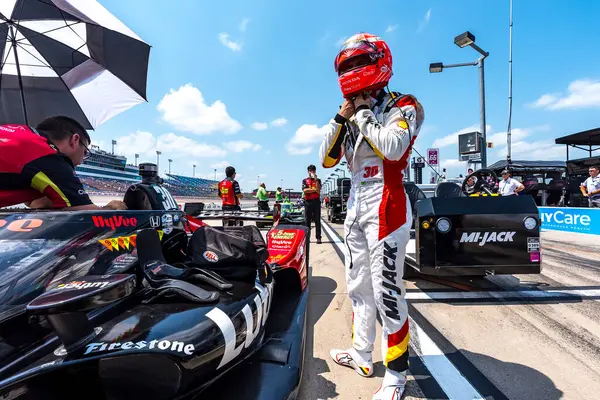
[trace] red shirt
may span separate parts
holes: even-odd
[[[24,125],[0,125],[0,207],[9,206],[31,201],[44,196],[50,199],[54,208],[92,204],[80,181],[75,175],[75,171],[71,160],[60,153],[48,138]]]
[[[237,195],[242,193],[241,192],[238,182],[231,178],[226,178],[218,184],[218,189],[219,195],[222,200],[222,205],[226,205],[231,206],[239,205],[239,200]]]
[[[320,189],[321,185],[321,180],[319,179],[315,179],[308,177],[310,178],[305,178],[302,182],[302,188],[303,190],[309,188],[316,189]],[[320,197],[320,193],[318,192],[312,192],[314,193],[305,194],[305,200],[312,200],[319,199]]]

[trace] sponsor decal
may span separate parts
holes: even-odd
[[[397,274],[398,272],[396,266],[398,247],[395,242],[391,244],[384,240],[383,258],[382,285],[384,289],[382,292],[383,303],[385,307],[385,315],[390,318],[400,321],[400,317],[398,307],[398,300],[401,294],[401,290],[397,285]]]
[[[9,223],[6,220],[0,219],[0,227],[9,231],[16,232],[29,232],[39,227],[43,224],[43,220],[39,219],[21,219],[15,220]]]
[[[111,230],[116,230],[116,228],[125,227],[137,227],[137,220],[135,217],[113,216],[107,218],[102,216],[92,216],[92,219],[95,226],[101,228],[111,228]]]
[[[513,242],[513,238],[516,233],[515,231],[508,232],[507,230],[502,232],[463,232],[459,243],[477,243],[481,246],[483,246],[487,243],[500,243]]]
[[[271,238],[274,239],[291,239],[295,238],[296,234],[296,232],[294,231],[281,231],[281,230],[271,234]]]
[[[530,255],[530,262],[540,262],[540,252],[531,252]]]
[[[407,122],[403,119],[400,119],[397,124],[401,129],[405,130],[409,127]]]
[[[528,237],[527,240],[527,249],[529,253],[535,252],[539,252],[540,250],[540,242],[538,237]]]
[[[273,283],[269,284],[265,287],[257,283],[255,287],[258,291],[254,299],[256,309],[255,313],[247,303],[242,310],[244,323],[238,319],[234,322],[225,312],[216,307],[206,314],[220,329],[224,339],[225,345],[223,356],[217,369],[219,369],[226,365],[234,359],[241,353],[243,349],[248,347],[254,342],[265,323],[269,314],[273,295]],[[238,332],[238,329],[242,329],[246,332]],[[246,338],[239,343],[239,338],[244,338]]]
[[[99,243],[105,246],[108,250],[113,251],[128,250],[136,247],[136,242],[137,234],[133,234],[133,235],[102,239],[98,240]],[[159,239],[162,240],[164,233],[162,230],[158,230]]]
[[[218,258],[217,254],[212,251],[205,251],[203,254],[203,256],[207,261],[215,263],[218,262],[219,258]]]
[[[270,257],[269,256],[268,262],[270,263],[278,261],[282,259],[287,255],[285,254],[277,254],[279,255],[274,255]]]
[[[116,257],[113,261],[113,266],[118,267],[123,267],[128,266],[132,264],[138,260],[137,256],[131,253],[126,253]]]
[[[56,288],[57,290],[61,290],[74,289],[78,290],[90,288],[103,288],[111,282],[105,281],[96,282],[78,281],[73,281],[68,283],[63,284],[59,284]]]
[[[600,235],[600,209],[594,208],[571,208],[549,207],[539,207],[539,213],[541,221],[541,228],[560,231],[585,233],[590,234]]]
[[[195,350],[195,346],[192,344],[188,344],[179,341],[161,340],[153,340],[148,342],[144,341],[132,342],[130,341],[122,343],[117,342],[113,343],[102,342],[98,343],[91,343],[87,345],[84,355],[106,351],[127,350],[141,350],[143,349],[168,351],[182,353],[188,355],[192,355]]]
[[[161,222],[160,216],[151,216],[149,220],[151,228],[157,228],[160,226]]]
[[[165,214],[161,216],[162,228],[165,234],[170,234],[173,230],[173,219],[172,215],[168,214]]]

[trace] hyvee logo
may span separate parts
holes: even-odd
[[[99,282],[74,281],[68,283],[64,284],[59,284],[56,289],[64,290],[69,289],[78,289],[76,290],[91,288],[103,288],[110,283],[105,281]]]
[[[136,350],[147,349],[152,350],[156,349],[166,351],[168,350],[174,352],[183,353],[187,355],[192,355],[195,350],[195,346],[192,344],[185,344],[184,342],[164,340],[153,340],[149,342],[144,341],[117,343],[107,343],[103,342],[99,343],[91,343],[87,345],[84,355],[105,351],[126,350]]]
[[[95,226],[100,228],[109,227],[113,230],[119,227],[135,227],[137,224],[137,219],[133,217],[129,218],[121,216],[113,216],[108,218],[100,216],[93,216],[92,218]]]
[[[465,232],[461,235],[460,243],[477,243],[481,246],[483,246],[487,243],[504,242],[513,242],[513,236],[517,233],[513,231],[511,232],[473,232],[469,233]]]

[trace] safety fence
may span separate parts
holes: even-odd
[[[549,230],[571,232],[591,234],[596,235],[600,235],[600,208],[551,207],[538,207],[541,221],[541,226],[542,230]]]

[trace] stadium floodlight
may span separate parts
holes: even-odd
[[[461,67],[466,66],[478,66],[479,70],[480,92],[480,131],[482,134],[484,146],[482,146],[481,159],[482,168],[487,168],[487,143],[486,126],[485,103],[484,65],[484,59],[490,54],[475,44],[475,36],[468,31],[455,37],[454,42],[458,47],[463,48],[468,46],[471,47],[481,54],[477,61],[468,63],[451,64],[445,65],[441,62],[431,63],[429,67],[430,73],[438,73],[447,68]]]
[[[472,44],[475,42],[475,36],[471,33],[468,31],[459,35],[454,38],[454,42],[458,47],[463,48]]]
[[[435,63],[431,63],[429,69],[431,74],[432,73],[439,73],[443,71],[443,63],[439,62]]]

